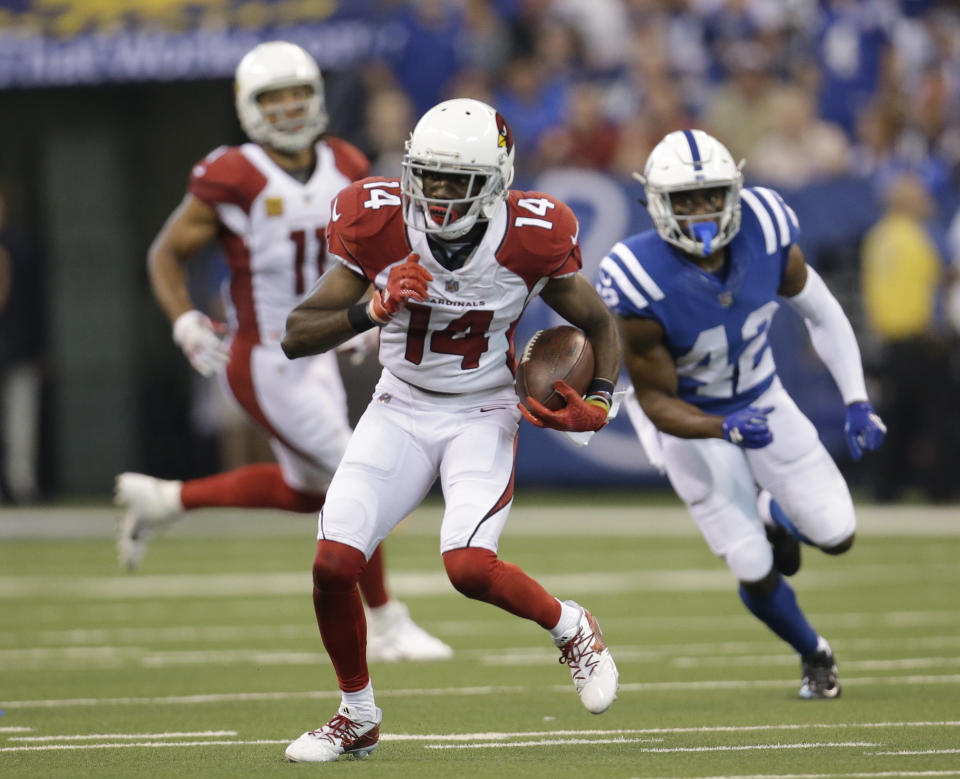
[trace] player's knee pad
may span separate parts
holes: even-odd
[[[775,568],[771,568],[770,572],[762,579],[758,581],[740,581],[741,598],[743,598],[745,593],[748,597],[756,599],[763,599],[768,597],[774,590],[782,577]]]
[[[768,575],[772,568],[773,562],[772,550],[765,536],[760,534],[752,534],[734,543],[729,547],[724,555],[724,559],[728,567],[737,579],[742,582],[758,582]]]
[[[825,546],[821,547],[822,551],[831,555],[838,555],[846,553],[853,545],[855,538],[855,534],[852,533],[838,543],[831,546]]]
[[[472,547],[451,550],[443,554],[444,565],[449,579],[455,588],[465,596],[475,599],[481,599],[489,591],[498,558],[494,553],[486,549]]]
[[[831,554],[839,554],[851,548],[856,529],[856,519],[852,504],[848,505],[831,505],[822,507],[819,511],[809,513],[805,516],[791,517],[798,529],[814,544],[820,549]]]
[[[313,581],[316,588],[322,591],[348,591],[355,587],[366,561],[363,552],[353,547],[334,541],[320,540],[318,544],[313,567]]]
[[[807,539],[821,549],[826,550],[842,547],[848,548],[856,529],[856,517],[854,505],[847,485],[836,465],[822,446],[818,445],[797,462],[787,464],[776,478],[777,488],[770,487],[770,491],[776,495],[779,504],[795,526]],[[812,491],[807,485],[817,485]]]

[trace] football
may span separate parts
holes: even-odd
[[[516,373],[516,390],[521,402],[525,403],[528,396],[534,398],[551,410],[557,410],[565,406],[565,399],[552,387],[555,381],[562,380],[582,395],[588,388],[594,375],[594,354],[590,343],[583,332],[577,328],[565,325],[538,331],[533,335],[523,351]]]

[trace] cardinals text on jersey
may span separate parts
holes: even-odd
[[[374,178],[355,183],[339,194],[331,208],[337,217],[329,223],[327,234],[331,253],[352,270],[382,288],[391,267],[413,251],[419,254],[421,263],[433,276],[427,301],[410,304],[380,332],[380,361],[391,373],[413,385],[433,392],[460,393],[479,391],[508,385],[514,381],[515,361],[513,335],[517,323],[528,302],[539,293],[550,278],[571,275],[581,267],[577,220],[565,204],[541,193],[512,191],[492,219],[472,258],[463,267],[451,272],[435,261],[424,233],[407,229],[402,217],[399,180]]]
[[[596,286],[601,296],[621,317],[646,316],[656,320],[664,327],[666,344],[677,364],[680,397],[710,413],[725,414],[749,404],[772,384],[776,368],[767,337],[772,318],[779,306],[777,295],[791,247],[799,231],[796,215],[775,191],[760,187],[741,190],[742,227],[727,249],[730,258],[721,274],[707,273],[676,248],[663,241],[654,229],[632,236],[615,245],[600,264]]]
[[[236,319],[237,336],[251,343],[272,342],[280,340],[287,315],[321,275],[326,258],[325,235],[331,200],[342,187],[367,173],[369,163],[359,150],[340,139],[328,138],[316,144],[317,162],[315,171],[305,184],[295,179],[273,162],[261,146],[249,142],[238,147],[220,147],[193,168],[188,189],[192,195],[215,209],[221,224],[219,237],[230,269],[230,297]]]

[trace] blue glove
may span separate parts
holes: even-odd
[[[863,451],[873,451],[879,448],[884,438],[887,428],[870,403],[865,401],[851,403],[846,409],[844,431],[852,457],[856,462],[861,459]]]
[[[722,432],[723,438],[743,448],[753,449],[762,448],[770,444],[773,440],[773,435],[769,428],[766,415],[774,410],[773,406],[764,408],[748,407],[733,412],[725,417],[722,424]]]

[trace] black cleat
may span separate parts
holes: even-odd
[[[799,697],[803,699],[830,699],[839,697],[841,693],[841,687],[838,677],[838,671],[834,656],[827,641],[821,637],[815,652],[801,658],[803,677]]]
[[[799,570],[801,562],[801,553],[799,540],[783,527],[779,525],[765,525],[766,536],[772,547],[774,563],[774,567],[784,576],[792,576]]]

